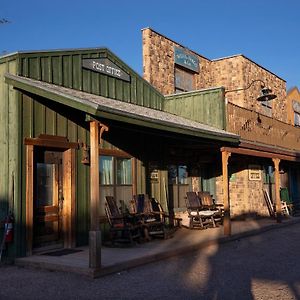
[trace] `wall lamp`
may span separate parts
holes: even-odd
[[[85,165],[89,165],[90,163],[90,150],[87,144],[83,142],[80,142],[78,139],[78,143],[79,145],[82,149],[82,156],[81,163]]]
[[[225,94],[231,92],[235,92],[249,89],[255,82],[260,82],[261,84],[261,93],[259,97],[258,96],[257,101],[261,102],[265,101],[269,101],[274,99],[278,96],[274,94],[273,95],[271,89],[266,87],[265,83],[261,80],[259,79],[255,79],[257,80],[253,80],[248,86],[244,88],[240,88],[232,90],[227,90],[226,89]]]

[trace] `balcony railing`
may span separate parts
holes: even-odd
[[[250,110],[240,107],[231,103],[227,103],[227,131],[240,135],[242,139],[260,143],[293,150],[300,150],[300,128],[294,127],[294,126]]]

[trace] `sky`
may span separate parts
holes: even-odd
[[[0,0],[0,54],[26,50],[42,50],[74,48],[107,47],[133,69],[142,75],[142,38],[141,29],[149,27],[209,59],[214,59],[239,54],[243,54],[265,68],[287,81],[287,89],[296,86],[300,87],[300,0],[194,0],[125,0],[12,0]],[[4,24],[3,19],[10,22]]]

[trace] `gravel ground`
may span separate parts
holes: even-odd
[[[281,299],[300,299],[300,261],[298,257],[300,250],[300,223],[247,238],[218,246],[211,246],[196,252],[188,253],[184,256],[174,258],[150,264],[130,270],[96,279],[91,279],[73,274],[20,268],[13,266],[0,266],[0,299],[154,299],[240,299]]]

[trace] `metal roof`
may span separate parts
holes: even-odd
[[[12,85],[19,90],[26,91],[52,100],[85,112],[93,116],[117,120],[146,127],[199,137],[236,143],[239,143],[239,136],[235,134],[175,115],[170,113],[138,105],[88,93],[81,91],[52,84],[24,77],[10,74],[5,74],[5,79],[7,83]]]

